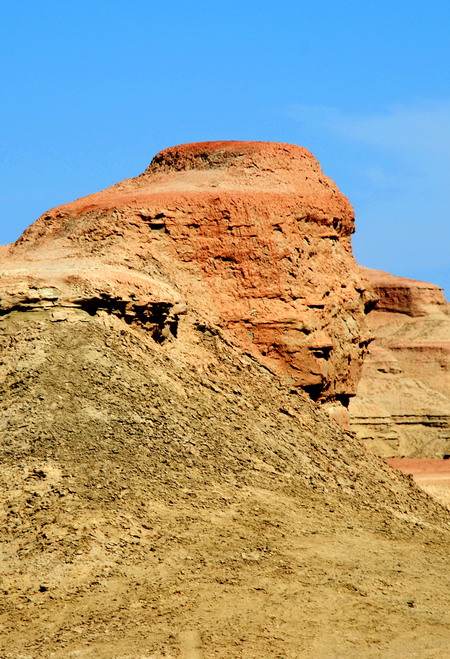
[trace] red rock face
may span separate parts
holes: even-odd
[[[172,147],[157,154],[144,174],[46,213],[10,249],[9,259],[28,261],[26,266],[9,272],[3,308],[23,300],[44,299],[39,291],[46,290],[46,304],[71,306],[89,297],[114,314],[120,306],[132,322],[139,318],[151,326],[159,303],[160,325],[175,324],[183,309],[195,308],[209,323],[219,327],[235,343],[268,366],[291,379],[292,384],[305,389],[315,400],[346,402],[355,392],[367,339],[363,329],[365,288],[351,252],[350,238],[354,228],[353,211],[348,201],[322,172],[318,161],[304,148],[287,144],[248,142],[213,142]]]

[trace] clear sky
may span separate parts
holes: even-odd
[[[221,2],[81,0],[70,3],[42,0],[4,0],[0,9],[0,65],[2,97],[0,105],[0,244],[15,240],[24,228],[48,208],[90,193],[141,172],[159,149],[184,142],[230,139],[279,141],[299,144],[311,150],[356,208],[357,226],[353,247],[360,264],[444,285],[450,298],[450,4],[448,0],[308,1],[297,0]]]

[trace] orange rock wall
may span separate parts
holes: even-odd
[[[353,209],[331,180],[324,175],[317,160],[304,148],[284,144],[249,142],[218,142],[176,146],[158,154],[144,173],[101,192],[49,211],[30,227],[11,249],[11,257],[33,261],[35,277],[45,270],[46,286],[61,269],[66,287],[90,288],[97,297],[111,296],[130,309],[150,303],[152,297],[168,304],[183,302],[229,335],[229,339],[320,401],[346,403],[355,392],[368,339],[364,327],[364,307],[370,300],[351,252],[351,235],[354,229]],[[111,268],[122,269],[111,291]],[[42,264],[53,258],[56,265],[50,269]],[[101,293],[103,275],[107,293]]]

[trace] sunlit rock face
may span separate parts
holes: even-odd
[[[368,314],[367,323],[375,338],[365,360],[356,396],[350,404],[351,426],[370,449],[385,457],[440,458],[450,453],[450,306],[446,301],[442,288],[432,284],[394,276],[384,272],[362,268],[362,272],[379,298],[375,308]]]
[[[93,314],[106,311],[147,327],[157,341],[174,340],[182,329],[182,317],[190,308],[201,314],[207,326],[216,328],[245,351],[310,394],[313,399],[326,403],[339,417],[339,410],[355,392],[368,339],[364,328],[364,309],[371,301],[351,252],[351,235],[354,230],[353,208],[307,149],[287,144],[256,142],[209,142],[172,147],[157,154],[145,172],[100,192],[48,211],[27,230],[17,242],[3,251],[1,309],[48,308],[58,317],[75,313],[79,307]]]

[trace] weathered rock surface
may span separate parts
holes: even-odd
[[[142,176],[45,214],[15,244],[1,249],[0,358],[0,547],[2,558],[0,656],[4,659],[206,658],[231,659],[322,657],[447,657],[449,644],[448,517],[444,509],[359,443],[291,383],[331,403],[353,392],[366,339],[360,328],[366,297],[350,251],[352,210],[307,151],[285,145],[220,143],[186,146],[162,152]]]
[[[12,248],[2,266],[2,311],[26,306],[77,307],[94,311],[100,307],[140,323],[161,336],[175,333],[179,315],[188,306],[228,333],[231,340],[273,370],[288,377],[293,385],[301,387],[316,400],[346,405],[355,391],[367,338],[362,327],[367,296],[351,252],[350,237],[354,229],[353,209],[331,180],[324,175],[316,159],[304,148],[283,144],[251,142],[216,142],[173,147],[158,154],[144,173],[101,192],[49,211],[30,227]]]
[[[161,342],[141,325],[102,310],[68,309],[65,321],[51,308],[32,311],[26,308],[5,314],[0,325],[0,550],[2,558],[0,656],[4,659],[76,659],[217,657],[221,659],[340,657],[448,657],[449,642],[448,517],[443,509],[329,419],[324,411],[226,341],[192,309],[180,316],[177,338]]]
[[[450,452],[450,323],[449,306],[440,287],[363,268],[362,272],[380,299],[368,316],[368,325],[376,338],[371,344],[364,365],[357,395],[350,403],[351,425],[360,438],[375,452],[386,457],[438,458]]]

